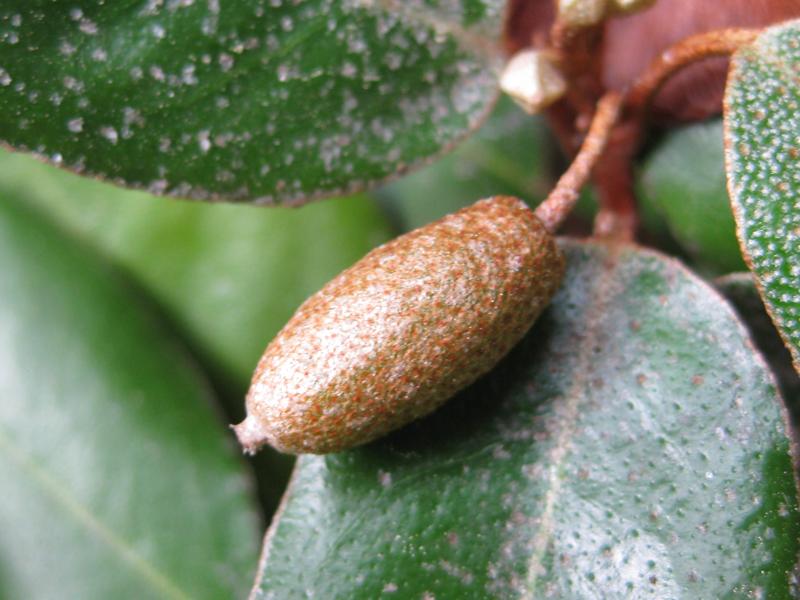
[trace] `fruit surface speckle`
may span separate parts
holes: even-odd
[[[289,453],[330,453],[366,443],[432,411],[465,386],[490,370],[527,332],[559,286],[564,270],[564,259],[553,238],[529,208],[517,198],[498,196],[482,201],[376,248],[306,301],[266,349],[256,369],[246,401],[248,417],[234,428],[245,450],[252,453],[265,443]]]

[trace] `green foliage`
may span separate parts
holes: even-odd
[[[724,167],[722,121],[715,120],[685,127],[671,132],[645,159],[640,174],[640,198],[645,207],[654,213],[656,219],[665,222],[672,234],[700,268],[713,273],[727,273],[745,269],[735,231],[735,224],[729,208]]]
[[[258,358],[266,345],[304,299],[375,246],[390,239],[392,232],[381,212],[364,196],[320,202],[300,209],[279,208],[265,209],[227,204],[179,202],[125,190],[49,167],[24,155],[0,152],[0,192],[45,210],[52,218],[123,268],[165,309],[202,359],[218,388],[236,405],[236,417],[242,414],[241,400]]]
[[[500,368],[456,398],[440,412],[383,441],[344,454],[301,458],[283,509],[266,542],[267,559],[260,569],[257,598],[299,597],[308,592],[332,598],[375,598],[394,589],[400,597],[486,598],[537,597],[581,598],[620,597],[745,597],[759,589],[770,599],[790,598],[787,578],[799,551],[800,521],[786,434],[772,376],[757,357],[735,315],[718,294],[676,262],[643,250],[614,246],[569,243],[567,277],[551,308]]]
[[[800,22],[796,21],[767,30],[754,45],[741,50],[734,59],[726,97],[725,130],[726,137],[728,186],[743,252],[756,277],[770,314],[793,354],[796,368],[800,371],[800,204],[800,144],[797,139],[800,128],[800,83],[797,78],[797,67],[800,62]]]
[[[516,107],[510,99],[503,97],[498,103],[487,122],[453,152],[429,165],[384,187],[379,193],[384,205],[390,213],[396,215],[403,230],[415,229],[473,203],[478,199],[496,195],[514,195],[534,206],[546,196],[552,183],[551,165],[554,151],[551,137],[542,119],[533,119]]]
[[[758,349],[767,361],[778,382],[780,390],[792,419],[795,429],[800,425],[800,377],[793,367],[791,354],[776,330],[765,308],[752,274],[747,273],[733,273],[716,279],[714,283],[718,290],[729,300],[748,329]]]
[[[0,194],[11,200],[40,207],[54,220],[116,264],[154,299],[187,341],[209,375],[224,404],[227,423],[239,422],[244,416],[243,398],[256,362],[266,346],[291,315],[295,308],[328,280],[392,235],[390,227],[375,205],[364,197],[345,198],[312,204],[301,209],[276,208],[268,210],[247,206],[173,201],[115,187],[56,169],[26,156],[0,151]],[[291,467],[291,460],[266,450],[254,459],[259,478],[259,493],[264,508],[270,515],[277,505]]]
[[[245,0],[198,2],[151,2],[80,0],[63,4],[46,0],[7,0],[0,9],[0,34],[4,39],[0,61],[0,140],[87,175],[95,175],[159,194],[273,203],[297,202],[363,187],[436,153],[475,126],[497,93],[492,70],[500,59],[491,42],[498,37],[503,2],[499,0],[416,1],[391,4],[321,0],[264,3]]]
[[[257,490],[250,488],[227,424],[243,418],[243,397],[260,352],[305,298],[398,230],[414,228],[488,195],[513,194],[534,205],[547,195],[559,173],[558,151],[542,120],[531,119],[503,99],[473,137],[443,157],[492,112],[500,63],[502,0],[73,0],[5,0],[0,7],[0,143],[71,170],[156,194],[251,203],[294,204],[390,182],[375,195],[342,197],[297,209],[178,202],[59,171],[24,154],[0,154],[0,598],[242,598],[257,569],[257,496],[263,524],[271,519],[287,475],[288,459],[264,451],[254,461]],[[717,120],[668,133],[636,169],[646,228],[643,239],[682,257],[706,276],[750,267],[756,279],[740,274],[715,281],[740,313],[677,261],[630,244],[564,241],[569,257],[567,281],[540,322],[500,366],[430,417],[365,447],[325,457],[303,457],[267,541],[253,596],[267,598],[373,598],[394,593],[402,598],[798,597],[800,516],[789,440],[776,387],[781,388],[797,421],[800,383],[757,294],[797,359],[800,354],[800,25],[795,21],[768,30],[733,59],[723,132]],[[530,3],[517,2],[509,30],[515,43],[526,43]],[[560,140],[569,146],[587,123],[558,108]],[[585,231],[588,223],[573,218],[566,230]],[[199,362],[196,368],[175,333]]]
[[[1,595],[7,598],[111,598],[123,592],[130,598],[229,598],[243,593],[257,556],[257,522],[242,464],[214,412],[209,387],[184,351],[110,269],[18,202],[4,194],[0,196],[0,366],[0,477],[3,483],[0,505],[2,576]]]

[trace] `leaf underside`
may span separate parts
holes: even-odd
[[[568,272],[562,289],[534,329],[501,365],[434,415],[376,443],[338,455],[301,457],[282,508],[267,538],[253,598],[321,597],[332,598],[458,598],[745,597],[790,598],[788,575],[798,559],[800,524],[789,446],[774,381],[726,301],[678,263],[633,247],[567,242]]]
[[[0,140],[73,170],[157,193],[191,198],[293,203],[361,188],[437,153],[476,126],[496,95],[497,42],[503,4],[501,0],[412,1],[312,0],[301,2],[231,1],[88,0],[60,3],[47,0],[9,0],[0,7]]]
[[[770,28],[759,37],[756,43],[739,51],[733,60],[725,100],[726,165],[729,191],[741,246],[747,262],[756,276],[760,291],[772,318],[793,355],[795,367],[800,372],[800,136],[800,20]]]

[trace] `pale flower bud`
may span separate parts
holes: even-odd
[[[567,87],[564,77],[545,51],[530,49],[525,49],[513,56],[506,66],[500,78],[500,88],[507,94],[528,113],[533,114],[540,112],[563,96]]]

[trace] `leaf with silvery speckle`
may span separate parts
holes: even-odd
[[[156,193],[203,199],[247,200],[268,203],[292,203],[360,188],[422,161],[476,127],[496,95],[495,72],[502,0],[379,1],[287,0],[122,1],[78,0],[69,3],[46,0],[9,0],[0,6],[0,141],[77,171]]]
[[[568,268],[564,285],[533,330],[498,368],[432,416],[374,444],[328,457],[302,456],[283,505],[269,533],[252,598],[556,598],[791,598],[790,579],[800,548],[800,516],[788,440],[774,380],[730,307],[716,292],[674,260],[633,247],[571,242],[565,244]]]
[[[767,308],[792,354],[796,370],[800,371],[800,20],[767,29],[752,46],[743,48],[734,57],[725,100],[726,164],[729,190],[739,238],[746,260],[755,274]]]
[[[503,96],[498,102],[491,115],[482,126],[453,152],[410,175],[401,178],[380,189],[378,194],[388,212],[395,215],[404,231],[410,231],[474,203],[476,199],[500,195],[516,196],[534,206],[547,196],[555,180],[551,168],[556,149],[543,117],[529,115],[516,106],[509,97]]]

